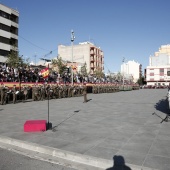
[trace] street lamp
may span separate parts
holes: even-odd
[[[123,92],[124,90],[124,63],[125,59],[124,56],[122,61],[123,63]]]
[[[71,75],[72,73],[71,78],[72,78],[71,83],[73,86],[73,43],[75,38],[74,33],[74,32],[75,31],[71,30],[71,40],[72,54],[72,62]]]
[[[23,55],[22,55],[18,57],[20,58],[19,59],[18,62],[14,63],[17,64],[18,73],[19,85],[19,101],[21,101],[21,88],[22,74],[23,76],[22,71],[23,62],[22,59]],[[19,68],[20,67],[22,68]]]

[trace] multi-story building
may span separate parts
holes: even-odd
[[[7,58],[6,57],[12,49],[13,50],[17,50],[18,48],[18,33],[19,23],[18,25],[19,17],[19,12],[6,6],[2,4],[0,4],[0,62],[5,62]]]
[[[63,60],[67,60],[73,62],[81,63],[84,64],[86,63],[87,68],[87,72],[91,73],[89,74],[94,74],[96,70],[97,71],[104,71],[104,56],[103,51],[99,48],[101,47],[97,47],[93,44],[89,42],[83,42],[73,46],[73,58],[72,55],[72,48],[71,44],[70,46],[59,45],[58,48],[58,54],[60,58],[61,56]]]
[[[137,62],[136,63],[133,59],[133,61],[123,62],[121,66],[121,73],[124,77],[124,78],[128,80],[128,79],[132,79],[132,81],[136,83],[138,80],[142,75],[142,65]]]
[[[150,56],[149,59],[149,66],[147,66],[146,71],[146,79],[147,85],[157,85],[155,86],[164,85],[169,85],[170,81],[170,44],[166,45],[163,45],[160,47],[158,52],[155,52],[154,56]]]

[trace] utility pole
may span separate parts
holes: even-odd
[[[73,84],[73,43],[75,38],[74,33],[74,32],[75,31],[71,30],[71,40],[72,54],[72,64],[71,73],[72,73],[71,78],[72,80],[71,81],[72,86]]]

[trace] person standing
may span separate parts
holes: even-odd
[[[87,103],[87,86],[85,85],[83,86],[83,90],[84,102],[82,103]]]
[[[13,85],[12,91],[13,97],[13,104],[15,104],[17,100],[17,93],[16,95],[17,92],[16,85]]]
[[[2,82],[0,90],[1,96],[1,105],[5,104],[5,87],[3,83]]]

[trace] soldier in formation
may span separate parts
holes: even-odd
[[[0,89],[0,95],[1,101],[1,105],[5,105],[7,101],[7,97],[8,93],[7,95],[8,90],[8,86],[7,88],[2,82]]]
[[[0,98],[1,104],[6,104],[10,99],[10,95],[11,97],[11,101],[15,104],[17,101],[17,97],[20,95],[19,99],[23,101],[27,100],[28,98],[32,96],[32,100],[35,101],[45,100],[50,99],[58,99],[74,97],[84,96],[84,102],[87,102],[87,86],[84,84],[73,84],[75,85],[67,84],[46,84],[48,83],[42,84],[33,84],[32,87],[30,87],[25,85],[24,84],[20,90],[14,85],[9,91],[9,88],[5,87],[3,83],[2,82],[0,89]],[[116,84],[94,84],[92,87],[92,93],[96,94],[101,93],[111,93],[118,92],[119,90],[119,86]]]
[[[119,86],[116,84],[94,84],[92,87],[92,92],[93,94],[102,93],[112,93],[120,91],[119,90]]]

